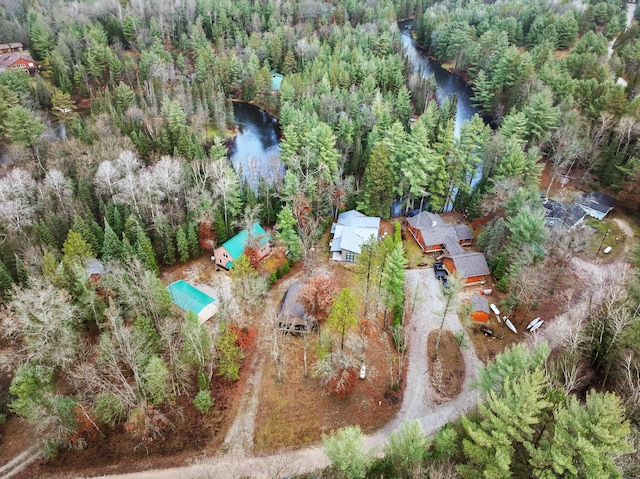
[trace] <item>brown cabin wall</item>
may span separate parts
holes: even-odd
[[[222,246],[215,249],[214,252],[215,261],[216,265],[221,267],[226,268],[226,263],[233,260],[233,259],[226,249]]]

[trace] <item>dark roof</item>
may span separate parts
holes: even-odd
[[[474,295],[470,297],[470,302],[473,308],[473,311],[483,311],[490,314],[489,304],[487,300],[484,296]]]
[[[591,192],[583,194],[581,202],[584,206],[603,213],[607,213],[615,204],[615,200],[608,195],[600,192]]]
[[[304,307],[297,301],[302,287],[297,283],[293,283],[288,289],[284,295],[282,301],[280,311],[282,315],[297,318],[304,318],[305,314]]]
[[[406,219],[409,225],[415,228],[432,228],[445,225],[443,219],[437,214],[432,213],[425,211],[423,211],[418,214],[414,216]]]
[[[455,224],[457,225],[453,225],[458,240],[470,240],[475,238],[475,237],[467,225],[463,224]]]
[[[553,226],[553,221],[556,220],[560,222],[570,229],[576,226],[584,217],[585,213],[581,206],[575,203],[568,205],[566,205],[554,199],[547,199],[543,204],[547,225]]]
[[[453,260],[457,272],[460,277],[464,279],[469,277],[489,275],[490,273],[484,254],[477,252],[466,252],[462,254],[450,255],[444,255]]]

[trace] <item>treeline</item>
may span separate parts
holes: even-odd
[[[196,386],[181,375],[231,364],[233,373],[240,352],[228,350],[233,361],[219,360],[229,337],[213,349],[201,330],[164,332],[170,315],[156,278],[159,267],[200,254],[256,220],[276,226],[277,238],[309,269],[313,268],[316,243],[330,215],[350,206],[386,218],[395,199],[408,211],[420,204],[436,212],[450,205],[491,221],[479,241],[492,260],[492,269],[513,306],[534,307],[545,288],[530,294],[530,268],[546,268],[556,281],[580,245],[562,243],[571,237],[547,241],[538,189],[541,157],[552,162],[554,179],[579,169],[585,182],[607,186],[629,203],[638,193],[635,32],[633,28],[621,35],[610,62],[606,43],[625,26],[621,2],[595,2],[583,8],[544,2],[333,1],[185,1],[176,6],[174,2],[6,2],[0,11],[0,41],[25,41],[43,71],[33,79],[18,70],[0,74],[0,147],[4,159],[16,165],[0,182],[0,282],[13,318],[21,312],[20,294],[48,289],[61,304],[52,309],[52,333],[76,340],[101,331],[93,357],[128,365],[126,371],[108,371],[128,384],[121,398],[106,384],[82,382],[63,367],[80,349],[58,361],[49,356],[19,356],[11,399],[15,411],[51,427],[53,444],[61,444],[71,412],[87,406],[106,423],[141,420],[187,388]],[[232,122],[231,98],[251,101],[279,116],[283,131],[281,154],[287,174],[251,188],[229,164],[223,138]],[[417,39],[432,53],[472,81],[478,107],[498,122],[492,133],[477,115],[454,136],[455,100],[436,104],[433,82],[410,70],[402,53],[396,18],[414,16]],[[144,306],[130,307],[122,286],[87,283],[84,261],[100,257],[126,285],[143,284],[157,295],[147,295]],[[46,350],[29,334],[27,314],[20,330],[6,330],[19,339],[23,352]],[[248,268],[244,279],[247,305],[264,293],[264,285]],[[186,360],[194,335],[202,339],[206,352]],[[280,93],[271,91],[271,70],[285,74]],[[20,405],[29,404],[53,418],[48,423]],[[73,403],[58,391],[73,383]],[[385,306],[397,316],[401,300],[396,298]],[[616,75],[628,79],[627,88],[614,82]],[[471,187],[480,165],[482,173],[477,188]],[[119,407],[130,396],[133,409]],[[206,391],[207,380],[196,389]]]
[[[638,137],[633,126],[638,123],[637,74],[633,51],[639,30],[636,25],[626,30],[626,2],[612,1],[592,1],[580,6],[545,1],[496,3],[456,1],[440,2],[437,7],[417,14],[414,29],[417,40],[433,56],[452,65],[453,71],[469,79],[474,89],[474,101],[479,109],[501,124],[508,115],[533,107],[537,109],[544,103],[560,107],[562,114],[536,133],[544,154],[554,166],[554,175],[577,172],[583,183],[600,185],[617,192],[620,203],[635,208],[638,175],[636,158]],[[618,36],[613,47],[610,51],[607,44]],[[539,113],[542,118],[547,114],[544,108]]]
[[[515,346],[501,354],[480,373],[479,388],[482,394],[476,410],[443,427],[431,439],[426,436],[419,421],[404,424],[390,435],[383,455],[369,456],[363,445],[363,438],[358,427],[346,427],[324,437],[324,449],[333,465],[321,474],[306,474],[304,478],[325,477],[373,478],[386,477],[477,478],[480,470],[487,476],[499,478],[518,477],[550,478],[561,477],[622,477],[636,477],[638,465],[626,460],[624,454],[635,450],[626,437],[629,432],[629,424],[624,419],[623,407],[618,397],[610,393],[589,392],[583,402],[564,391],[561,380],[548,368],[553,362],[547,344],[541,344],[533,352],[521,345]]]

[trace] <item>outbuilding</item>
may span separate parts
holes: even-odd
[[[217,310],[217,304],[216,300],[201,290],[182,280],[179,280],[166,287],[170,293],[174,304],[186,312],[192,312],[196,314],[200,323],[203,323],[212,318]]]
[[[466,252],[462,254],[452,255],[445,255],[443,258],[443,264],[448,273],[452,275],[456,273],[464,282],[466,286],[478,284],[483,284],[489,279],[490,273],[486,260],[483,254],[479,252]]]
[[[490,316],[490,312],[489,305],[487,299],[482,296],[476,295],[470,296],[471,310],[470,316],[474,321],[481,322],[487,322]]]

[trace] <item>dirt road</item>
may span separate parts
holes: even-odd
[[[428,333],[440,326],[441,317],[437,314],[444,306],[439,296],[440,285],[431,269],[407,271],[406,285],[408,308],[413,307],[413,314],[409,326],[409,338],[408,368],[403,403],[397,416],[376,433],[365,437],[365,447],[374,455],[382,449],[389,434],[407,421],[419,420],[425,432],[431,434],[475,405],[478,393],[471,385],[477,378],[477,370],[481,363],[472,348],[463,351],[467,372],[462,391],[458,397],[441,405],[429,381],[426,345]],[[163,470],[149,471],[121,475],[101,476],[112,479],[233,479],[244,476],[258,479],[288,476],[325,467],[329,462],[320,445],[311,448],[258,457],[246,457],[244,448],[234,449],[238,452],[215,457],[204,458],[191,466]],[[445,327],[455,332],[463,328],[456,314],[452,313],[445,318]],[[412,303],[415,297],[415,307]],[[240,422],[247,423],[242,418]]]

